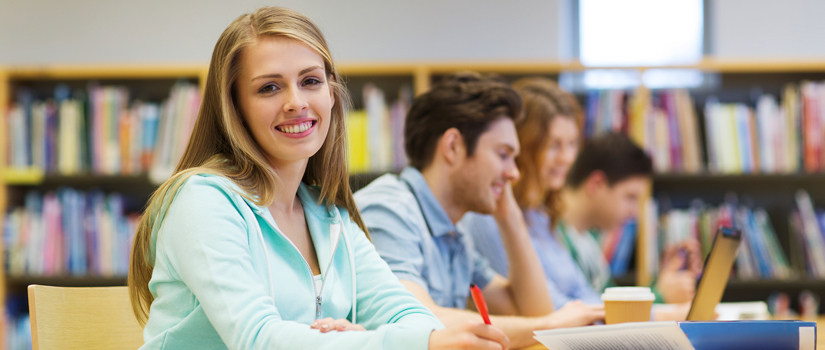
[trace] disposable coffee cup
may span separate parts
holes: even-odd
[[[651,310],[653,302],[655,298],[649,287],[612,287],[606,289],[601,298],[604,303],[605,308],[606,324],[613,324],[627,322],[643,322],[650,321]]]

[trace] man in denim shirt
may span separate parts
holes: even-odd
[[[405,122],[405,149],[411,165],[403,170],[400,176],[384,175],[357,193],[355,198],[376,249],[408,290],[435,313],[446,326],[480,319],[479,315],[466,310],[470,283],[477,284],[482,290],[491,314],[506,316],[492,316],[492,324],[502,329],[516,348],[533,344],[533,330],[588,324],[591,320],[583,304],[572,304],[555,312],[545,283],[540,263],[531,245],[520,209],[513,196],[510,184],[520,177],[514,159],[520,150],[513,120],[521,115],[521,98],[504,82],[465,72],[449,78],[415,100]],[[468,210],[495,216],[509,260],[509,280],[496,274],[475,250],[466,235],[456,229],[455,225]]]

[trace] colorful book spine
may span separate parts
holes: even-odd
[[[637,225],[635,220],[629,220],[620,230],[621,234],[612,257],[609,261],[612,276],[622,276],[627,275],[630,263],[633,258],[632,254],[636,245]]]
[[[819,226],[814,209],[813,204],[808,193],[804,191],[798,191],[796,195],[796,202],[801,221],[800,234],[809,250],[807,255],[808,259],[808,275],[815,278],[825,278],[825,240]]]
[[[698,172],[703,169],[698,131],[698,120],[689,94],[682,90],[671,90],[652,92],[646,89],[641,89],[629,95],[621,90],[592,91],[587,95],[585,125],[584,124],[585,137],[589,137],[610,131],[625,132],[652,156],[655,170],[660,173],[681,172]]]
[[[403,140],[405,118],[412,100],[412,94],[409,87],[404,86],[400,89],[398,99],[388,105],[386,95],[382,89],[375,85],[368,83],[363,88],[364,109],[348,111],[346,121],[348,148],[349,169],[350,173],[363,173],[368,172],[377,173],[391,171],[396,171],[407,165],[407,160]]]
[[[774,96],[767,95],[759,96],[756,104],[752,106],[741,103],[721,103],[712,96],[706,100],[704,108],[704,141],[700,140],[698,118],[691,96],[684,90],[651,91],[647,89],[639,89],[627,97],[625,91],[611,90],[590,91],[585,98],[584,136],[589,137],[609,131],[625,131],[651,155],[656,172],[698,173],[706,169],[716,173],[735,174],[761,172],[766,173],[825,172],[825,143],[822,136],[825,130],[825,82],[806,82],[785,87],[779,104]],[[707,164],[702,163],[703,146],[707,155]]]
[[[9,295],[5,302],[5,314],[0,316],[4,318],[0,322],[1,324],[5,325],[5,330],[6,339],[0,338],[0,348],[11,350],[32,350],[30,321],[28,313],[28,304],[25,296],[17,295]]]
[[[44,194],[29,192],[25,198],[25,206],[13,209],[6,217],[3,238],[7,251],[5,262],[10,276],[45,276],[68,275],[125,276],[127,272],[130,248],[137,227],[138,217],[125,214],[123,197],[117,194],[104,194],[100,192],[83,193],[72,189],[62,188],[57,191]]]
[[[370,149],[367,142],[368,136],[368,118],[365,111],[353,111],[348,113],[346,120],[347,126],[348,152],[348,157],[349,171],[352,173],[361,173],[369,171],[370,167]]]
[[[199,108],[201,99],[199,87],[187,82],[182,82],[174,85],[164,105],[170,106],[161,119],[161,110],[157,102],[131,101],[129,91],[126,87],[91,85],[87,91],[69,91],[67,87],[58,85],[53,96],[35,96],[34,92],[22,88],[10,107],[6,118],[2,118],[8,137],[0,138],[0,142],[6,142],[8,154],[5,166],[11,169],[39,169],[49,174],[76,175],[89,173],[104,175],[132,175],[146,173],[155,166],[163,168],[162,174],[154,178],[160,182],[170,175],[185,147]],[[166,139],[159,143],[158,131],[162,120],[168,120]],[[162,162],[156,160],[157,155],[163,155]]]
[[[152,152],[151,164],[149,168],[149,177],[154,182],[163,182],[171,176],[189,141],[189,137],[198,113],[201,97],[197,86],[187,83],[178,83],[173,88],[170,94],[170,98],[163,102],[159,109],[160,113],[156,131],[150,129],[146,132],[156,135],[157,139]],[[146,118],[154,118],[154,115],[147,114]],[[153,109],[146,113],[155,113],[154,106]],[[154,121],[148,122],[151,126]]]
[[[741,230],[743,242],[738,252],[735,265],[736,277],[742,279],[788,279],[796,276],[783,249],[780,245],[766,212],[762,209],[753,209],[738,205],[734,202],[725,203],[717,207],[706,206],[700,202],[695,202],[690,209],[673,209],[662,213],[659,220],[660,233],[663,244],[660,248],[664,249],[669,246],[687,240],[697,239],[704,257],[708,254],[712,240],[718,227],[725,226],[735,227]]]

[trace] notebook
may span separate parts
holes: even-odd
[[[741,241],[741,231],[727,227],[720,227],[715,237],[709,254],[705,262],[703,272],[699,279],[698,286],[687,317],[687,321],[710,321],[715,319],[715,309],[721,300],[732,269],[738,248]]]

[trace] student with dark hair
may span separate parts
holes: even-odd
[[[455,75],[436,85],[428,92],[415,99],[405,122],[405,147],[411,166],[404,169],[399,177],[388,173],[355,194],[355,199],[377,250],[404,286],[448,326],[478,319],[480,315],[466,310],[470,284],[476,284],[481,288],[491,313],[498,316],[492,318],[492,323],[503,330],[515,348],[535,343],[533,330],[589,324],[602,316],[597,309],[595,316],[587,305],[576,304],[554,312],[538,259],[532,248],[520,210],[514,198],[510,183],[520,176],[514,160],[520,149],[514,123],[521,115],[522,102],[517,93],[505,83],[488,77],[468,73]],[[456,224],[467,211],[493,214],[509,257],[510,272],[507,279],[491,270],[486,260],[475,251],[467,235],[456,228]]]
[[[564,208],[557,227],[572,255],[596,291],[601,291],[612,282],[608,265],[600,249],[596,236],[599,232],[618,228],[627,220],[636,216],[642,198],[649,188],[653,169],[651,158],[624,134],[609,133],[588,140],[583,146],[568,174],[565,187],[561,196]],[[662,269],[653,287],[659,302],[683,303],[691,300],[695,291],[695,283],[701,263],[698,254],[698,247],[693,241],[678,247],[669,247],[663,258]]]

